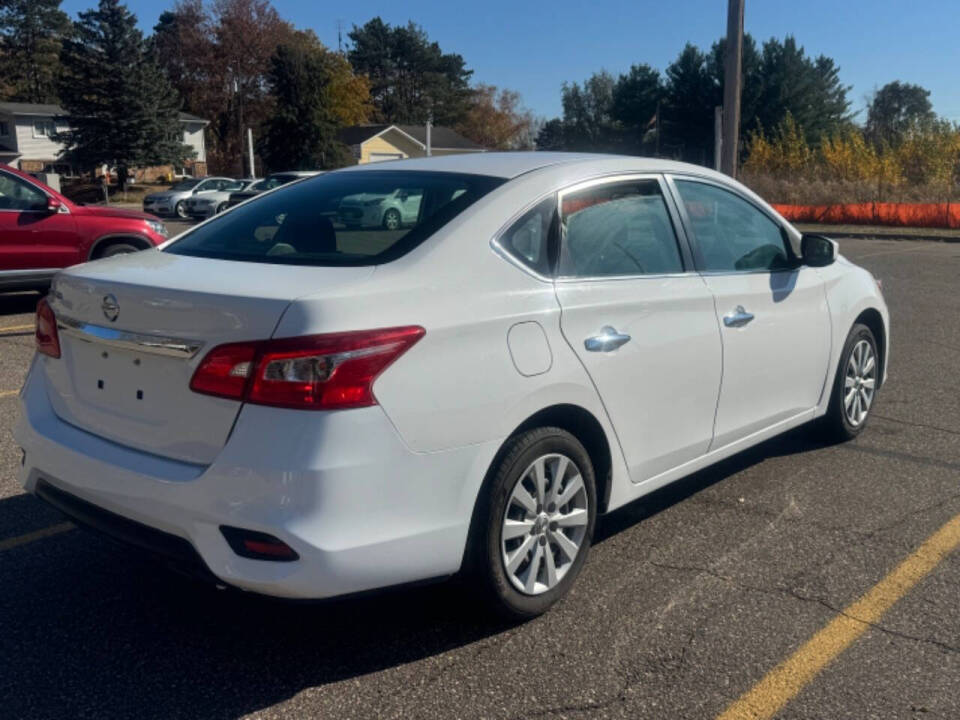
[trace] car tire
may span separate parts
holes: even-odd
[[[223,212],[229,208],[228,203],[224,202],[218,205],[215,210],[215,214],[219,214]]]
[[[181,219],[188,219],[189,217],[185,205],[184,201],[180,201],[176,203],[174,211],[176,216]]]
[[[398,210],[392,208],[387,210],[384,214],[382,222],[384,229],[389,230],[398,230],[401,226],[401,216]]]
[[[596,521],[597,498],[594,471],[589,455],[581,443],[570,432],[554,427],[543,427],[524,432],[510,439],[498,455],[479,498],[472,525],[466,571],[495,612],[512,620],[527,620],[542,614],[567,594],[587,557]],[[538,497],[535,493],[537,466],[541,463],[543,480]],[[569,493],[571,497],[559,506],[551,500],[563,500]],[[516,499],[535,506],[525,507]],[[582,524],[568,525],[573,519]],[[562,544],[557,534],[564,534]]]
[[[138,247],[129,243],[113,243],[106,247],[98,253],[98,259],[112,257],[117,255],[133,253],[142,250]]]
[[[856,438],[865,428],[871,411],[876,401],[876,395],[880,388],[881,379],[881,363],[876,340],[870,328],[862,324],[855,324],[849,334],[842,351],[833,386],[828,410],[822,421],[822,427],[828,440],[842,442]]]

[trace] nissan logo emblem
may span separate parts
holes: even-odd
[[[112,294],[109,294],[103,297],[101,307],[104,317],[111,322],[116,321],[119,315],[119,304],[116,297]]]

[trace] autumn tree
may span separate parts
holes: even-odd
[[[60,8],[60,0],[0,0],[0,75],[5,86],[5,99],[35,103],[57,103],[57,85],[61,72],[60,56],[63,40],[69,33],[71,26],[69,18]]]
[[[488,149],[505,150],[526,150],[533,148],[533,135],[532,131],[534,120],[532,113],[521,105],[521,98],[518,92],[482,84],[475,87],[473,96],[465,118],[456,128],[461,134]]]

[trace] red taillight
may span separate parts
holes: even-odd
[[[191,379],[191,388],[198,392],[233,398],[257,404],[291,408],[327,410],[369,406],[377,404],[371,388],[377,376],[425,334],[419,325],[366,331],[338,333],[220,346],[211,350]]]
[[[55,315],[46,298],[39,300],[36,310],[36,328],[35,332],[36,350],[40,353],[47,355],[53,358],[60,358],[61,354],[59,339]]]

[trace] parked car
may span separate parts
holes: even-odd
[[[569,590],[589,553],[596,517],[793,427],[816,420],[837,440],[861,434],[887,372],[889,316],[878,281],[839,254],[835,241],[799,232],[758,196],[730,178],[701,167],[655,159],[547,153],[488,153],[397,161],[388,167],[358,166],[292,184],[183,233],[159,252],[78,266],[58,275],[48,302],[37,308],[37,356],[23,388],[16,440],[25,453],[19,478],[25,488],[78,520],[142,545],[225,585],[288,598],[329,597],[467,572],[493,606],[519,619],[541,614]],[[419,218],[401,232],[338,229],[324,210],[351,196],[385,197],[400,191],[421,196]]]
[[[201,194],[222,191],[226,188],[235,186],[238,181],[230,178],[220,177],[186,179],[176,183],[169,190],[150,194],[144,197],[143,204],[143,211],[159,216],[174,216],[184,219],[188,217],[186,202],[190,199]]]
[[[338,207],[338,219],[350,228],[371,227],[382,227],[388,230],[398,230],[401,226],[417,222],[421,205],[422,193],[410,192],[403,189],[398,189],[387,195],[361,194],[343,198]]]
[[[197,219],[204,219],[224,211],[228,208],[228,202],[232,193],[242,191],[259,182],[259,179],[236,180],[217,191],[203,192],[193,196],[185,201],[186,212],[191,217]]]
[[[265,191],[271,190],[293,181],[315,176],[323,173],[320,171],[288,171],[269,175],[264,179],[243,190],[234,192],[230,194],[227,207],[231,207],[251,198]]]
[[[107,206],[79,205],[27,174],[6,166],[0,166],[0,290],[41,287],[47,284],[59,269],[90,260],[152,247],[167,240],[167,232],[162,222],[148,214]]]

